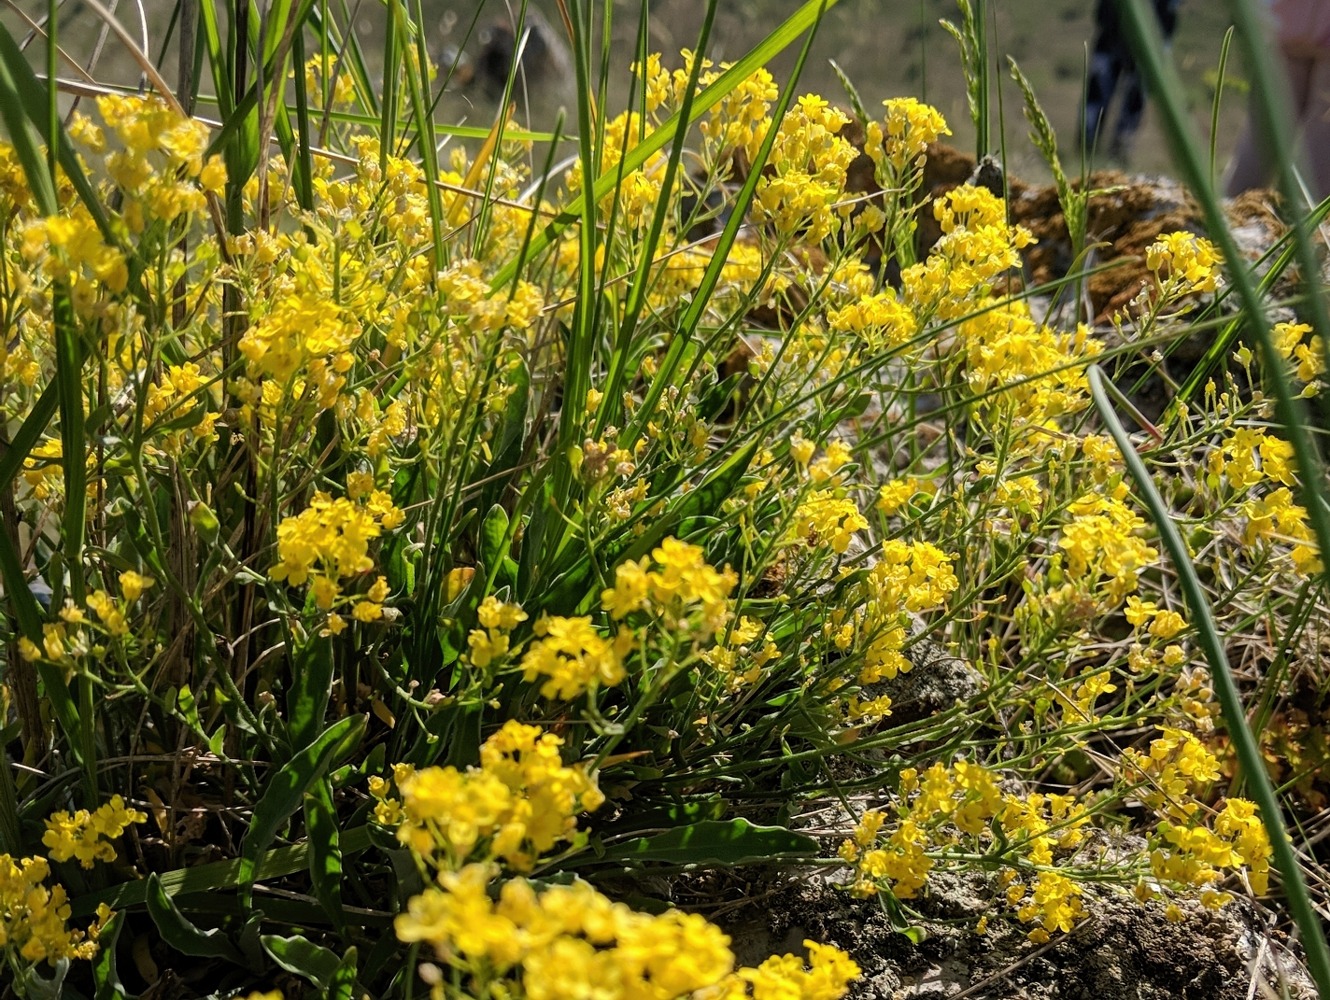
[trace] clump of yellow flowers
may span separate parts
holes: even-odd
[[[35,856],[17,859],[8,854],[0,854],[0,952],[9,968],[20,974],[42,961],[54,966],[62,960],[90,959],[97,954],[99,934],[112,915],[106,904],[99,904],[95,921],[84,931],[67,926],[72,911],[63,885],[46,885],[51,873],[49,859]],[[43,841],[52,861],[63,862],[76,859],[83,868],[92,868],[96,861],[111,862],[117,858],[114,843],[130,825],[146,821],[146,813],[128,807],[119,794],[94,810],[59,811],[48,817]]]
[[[991,854],[1004,862],[998,881],[1017,920],[1033,925],[1028,937],[1042,943],[1055,931],[1067,932],[1087,913],[1080,876],[1094,872],[1094,858],[1077,858],[1091,846],[1086,832],[1094,828],[1089,802],[1069,794],[1012,791],[1005,787],[1003,774],[971,761],[957,760],[948,765],[936,762],[921,774],[914,767],[901,770],[895,809],[866,811],[838,853],[855,871],[849,889],[863,897],[887,888],[900,900],[918,896],[935,867],[956,865],[976,853]],[[1193,734],[1168,727],[1146,755],[1130,749],[1123,753],[1122,780],[1160,817],[1148,857],[1148,872],[1140,872],[1135,895],[1145,902],[1168,890],[1200,889],[1201,903],[1216,909],[1233,898],[1215,887],[1227,874],[1242,873],[1253,893],[1267,892],[1271,847],[1253,802],[1231,797],[1209,821],[1198,797],[1218,774],[1218,762]],[[1168,898],[1166,916],[1182,920],[1182,911]]]
[[[400,526],[405,517],[385,491],[372,490],[358,501],[345,497],[334,498],[323,492],[316,493],[303,513],[284,518],[277,528],[279,561],[268,571],[271,579],[298,587],[308,583],[315,607],[327,615],[327,632],[336,635],[347,625],[343,616],[334,609],[349,607],[353,619],[367,624],[384,618],[383,603],[389,594],[386,578],[379,576],[361,599],[343,595],[343,581],[360,576],[373,569],[375,560],[369,555],[369,544],[383,532]]]
[[[529,871],[540,857],[576,835],[576,816],[599,808],[605,799],[593,779],[582,766],[564,766],[559,755],[563,740],[536,727],[510,720],[482,745],[480,766],[463,771],[451,766],[418,769],[399,764],[394,771],[395,797],[385,779],[371,778],[370,791],[378,800],[374,816],[381,825],[396,827],[396,837],[426,863],[439,870],[456,870],[469,861],[500,860],[516,871]]]
[[[599,809],[605,799],[586,767],[561,763],[562,739],[537,727],[510,720],[482,745],[480,767],[394,768],[395,795],[385,779],[370,779],[377,823],[396,828],[396,838],[411,851],[432,881],[395,919],[395,931],[402,942],[427,944],[447,972],[430,963],[420,967],[434,997],[445,997],[444,984],[461,977],[473,999],[523,996],[531,1000],[553,1000],[590,994],[621,1000],[725,1000],[751,996],[838,1000],[859,970],[840,950],[808,941],[809,963],[790,955],[737,971],[728,936],[701,916],[672,910],[652,916],[612,901],[583,881],[540,888],[523,877],[503,878],[503,869],[526,873],[558,847],[578,837],[577,815]]]
[[[777,1000],[839,1000],[860,970],[841,950],[806,940],[807,959],[791,955],[770,958],[755,968],[737,968],[729,937],[703,917],[671,909],[659,914],[642,913],[609,899],[581,879],[539,889],[526,879],[500,880],[494,865],[473,864],[440,875],[437,884],[413,898],[394,924],[400,940],[428,945],[446,970],[433,965],[422,966],[421,974],[431,985],[433,998],[445,997],[444,984],[460,979],[468,996],[482,1000],[519,996],[532,1000],[553,1000],[592,995],[609,1000]]]

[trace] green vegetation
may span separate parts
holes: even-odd
[[[1094,326],[1079,293],[1094,261],[1089,192],[1066,176],[1033,83],[1011,66],[1069,226],[1071,270],[1043,288],[1021,280],[1033,234],[1011,220],[1002,193],[974,183],[933,187],[926,172],[949,123],[926,102],[855,96],[855,117],[797,85],[825,4],[808,2],[733,65],[707,60],[715,0],[689,52],[651,53],[644,2],[630,80],[611,79],[609,8],[574,0],[563,9],[577,87],[573,113],[548,134],[514,126],[515,69],[491,126],[453,126],[438,111],[452,67],[432,65],[419,1],[389,0],[373,54],[340,4],[290,0],[259,10],[200,0],[173,89],[141,52],[146,93],[101,92],[71,111],[57,88],[59,5],[49,4],[43,77],[0,29],[0,493],[0,951],[18,997],[142,994],[177,964],[203,967],[213,997],[841,998],[858,974],[855,957],[824,941],[744,967],[717,922],[622,890],[622,872],[818,870],[916,936],[916,906],[943,873],[982,873],[994,902],[973,933],[1000,921],[1038,944],[1076,930],[1108,896],[1126,896],[1181,923],[1249,895],[1294,918],[1325,996],[1330,967],[1301,868],[1321,864],[1299,825],[1322,800],[1326,743],[1316,735],[1330,687],[1318,650],[1327,616],[1325,474],[1302,402],[1323,395],[1325,305],[1271,299],[1316,263],[1302,224],[1258,280],[1237,250],[1176,96],[1159,86],[1186,179],[1207,211],[1208,233],[1160,232],[1132,300]],[[963,3],[957,37],[971,75],[991,65],[982,4]],[[969,90],[979,137],[1002,129],[986,76]],[[1217,344],[1176,380],[1164,359],[1197,335]],[[1147,417],[1133,391],[1151,379],[1166,386],[1169,405]],[[1149,74],[1167,82],[1161,46],[1139,22]],[[811,807],[838,810],[831,835],[803,821]],[[788,80],[766,68],[785,49],[798,53]],[[185,112],[216,104],[217,124]]]

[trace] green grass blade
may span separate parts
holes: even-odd
[[[1216,183],[1215,172],[1217,157],[1217,149],[1220,111],[1226,78],[1227,64],[1235,29],[1230,25],[1223,37],[1216,76],[1215,92],[1211,110],[1209,155],[1211,184]]]
[[[273,774],[257,805],[244,841],[239,874],[239,883],[246,903],[259,872],[258,863],[287,819],[301,807],[304,796],[330,768],[358,746],[366,726],[367,716],[349,716],[332,725],[307,747],[295,754]]]
[[[792,15],[699,94],[694,101],[690,117],[685,120],[678,111],[624,156],[624,175],[630,174],[671,141],[679,127],[687,128],[718,103],[742,81],[795,41],[819,19],[822,13],[835,5],[839,0],[807,0]],[[588,196],[596,203],[613,189],[617,175],[605,175],[595,185],[564,206],[556,218],[532,242],[526,257],[512,260],[492,278],[492,287],[499,288],[510,282],[525,264],[526,260],[539,254],[549,247],[567,227],[581,219],[583,203]]]
[[[1156,99],[1182,178],[1202,207],[1207,231],[1227,262],[1228,272],[1259,342],[1264,370],[1275,399],[1277,417],[1296,453],[1302,503],[1307,509],[1321,554],[1330,554],[1330,508],[1325,501],[1324,468],[1307,428],[1306,408],[1293,391],[1285,366],[1274,346],[1269,317],[1250,270],[1228,226],[1219,197],[1210,181],[1204,154],[1193,132],[1192,124],[1182,98],[1184,91],[1172,62],[1167,58],[1156,18],[1143,0],[1130,0],[1123,8],[1129,33],[1142,72]],[[1259,23],[1248,4],[1234,0],[1234,18],[1245,46],[1270,70],[1268,54],[1261,51]],[[1330,324],[1324,319],[1324,302],[1314,293],[1310,298],[1316,308],[1316,328],[1330,335]],[[1265,111],[1273,115],[1272,134],[1282,137],[1288,129],[1268,105]],[[1291,165],[1281,166],[1281,180],[1287,185],[1286,198],[1291,197],[1293,181]],[[1301,250],[1299,255],[1304,274],[1319,274],[1314,259],[1309,267]],[[1272,74],[1257,77],[1258,88],[1275,80]],[[1300,233],[1306,221],[1299,219],[1296,226]],[[1304,234],[1297,244],[1310,246]],[[1275,148],[1291,148],[1287,141]]]
[[[1208,662],[1229,735],[1266,827],[1274,858],[1292,914],[1300,930],[1309,968],[1322,997],[1330,997],[1330,951],[1283,821],[1282,811],[1265,767],[1263,755],[1247,722],[1244,707],[1225,652],[1224,645],[1187,546],[1149,472],[1131,442],[1108,397],[1111,387],[1098,365],[1090,365],[1088,372],[1094,403],[1118,447],[1170,555],[1186,601],[1189,617]]]
[[[170,897],[202,894],[237,888],[241,883],[243,865],[240,859],[230,859],[162,873],[159,877],[162,888]],[[147,894],[146,879],[122,883],[109,889],[76,897],[70,904],[72,917],[86,917],[95,913],[98,905],[103,902],[116,910],[145,905]],[[300,843],[263,852],[253,871],[254,881],[267,881],[306,870],[309,864],[309,843]],[[359,826],[342,833],[340,847],[344,859],[370,848],[371,844],[368,827]]]
[[[734,201],[730,216],[712,251],[707,267],[683,317],[678,321],[676,334],[624,439],[629,442],[635,442],[653,415],[665,390],[674,383],[674,377],[683,360],[740,230],[746,223],[747,210],[754,197],[781,123],[793,99],[797,82],[808,55],[820,21],[820,16],[814,20],[791,75],[772,114],[771,124],[754,160],[744,184]]]
[[[624,314],[611,355],[602,404],[597,420],[596,433],[598,437],[606,424],[618,422],[622,408],[621,389],[634,336],[650,287],[650,271],[670,206],[670,198],[662,197],[656,206],[623,309]],[[687,131],[679,128],[673,138],[661,188],[663,192],[672,192],[682,159]],[[689,121],[703,61],[695,58],[679,110],[680,119]],[[720,0],[709,0],[694,52],[706,52]],[[643,3],[641,25],[643,29],[638,48],[638,61],[645,65],[647,39],[645,30],[647,9]]]

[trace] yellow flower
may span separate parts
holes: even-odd
[[[592,625],[590,617],[570,617],[546,616],[536,621],[534,629],[537,639],[528,648],[521,661],[524,679],[529,682],[539,677],[547,678],[539,690],[543,697],[567,700],[575,697],[593,686],[616,686],[626,675],[622,659],[633,633],[623,630],[613,642],[601,636]]]
[[[116,795],[92,812],[81,809],[72,814],[62,811],[54,813],[45,821],[46,831],[42,840],[49,850],[51,859],[62,862],[76,857],[84,868],[92,868],[94,860],[115,861],[116,854],[111,841],[119,837],[129,825],[146,821],[146,813],[126,807],[121,795]]]
[[[1218,268],[1222,262],[1220,254],[1210,241],[1188,232],[1175,232],[1163,235],[1146,249],[1146,266],[1155,273],[1165,295],[1215,291],[1219,282]]]
[[[810,547],[826,546],[840,555],[846,552],[855,533],[868,528],[868,523],[852,500],[837,497],[833,490],[818,490],[813,492],[798,506],[791,528],[791,538],[800,540]]]
[[[119,582],[122,595],[127,604],[132,604],[146,590],[154,586],[155,580],[131,570],[119,574]]]

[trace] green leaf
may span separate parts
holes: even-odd
[[[489,509],[481,526],[480,549],[479,555],[483,566],[492,576],[507,554],[506,540],[508,536],[509,519],[505,510],[496,504]]]
[[[116,947],[119,935],[124,925],[125,917],[124,913],[116,912],[101,929],[98,939],[98,951],[92,960],[92,971],[96,990],[94,1000],[121,1000],[128,995],[118,975],[116,960]]]
[[[634,864],[651,862],[678,865],[699,865],[704,864],[737,865],[817,855],[819,845],[813,838],[776,826],[759,826],[741,818],[728,821],[704,821],[651,836],[638,838],[607,849],[603,859]]]
[[[367,722],[367,716],[359,715],[346,718],[329,727],[314,743],[299,752],[273,775],[254,811],[249,830],[245,838],[240,863],[240,885],[243,899],[248,903],[252,887],[256,879],[259,858],[271,844],[278,831],[301,805],[304,795],[333,766],[358,746]]]
[[[341,961],[333,951],[313,943],[302,936],[283,937],[275,935],[264,935],[261,939],[264,948],[276,963],[288,972],[303,977],[321,990],[327,991],[341,967]]]
[[[502,500],[506,488],[520,461],[523,444],[529,396],[530,375],[526,365],[520,361],[508,376],[509,394],[506,401],[504,415],[493,446],[493,458],[484,474],[485,486],[481,495],[480,508],[488,510]]]
[[[0,116],[7,127],[9,140],[13,145],[27,175],[39,208],[46,215],[55,215],[58,209],[54,182],[42,148],[33,144],[43,142],[49,129],[48,88],[35,74],[8,30],[0,23]],[[87,208],[106,243],[117,244],[106,213],[65,132],[61,128],[54,139],[59,166]]]
[[[333,798],[331,783],[326,779],[316,783],[304,799],[304,809],[308,842],[310,846],[309,869],[314,893],[339,932],[345,935],[346,923],[341,900],[341,886],[343,870],[340,846],[340,829]]]
[[[354,946],[347,950],[330,982],[325,995],[328,1000],[352,1000],[357,978],[358,951]]]
[[[179,909],[165,891],[157,874],[153,873],[148,876],[146,902],[148,912],[165,942],[183,955],[205,958],[220,958],[243,965],[243,957],[221,930],[215,928],[204,931],[191,922]]]
[[[47,967],[45,963],[27,966],[19,982],[19,995],[34,1000],[61,1000],[65,997],[64,982],[71,964],[67,958],[62,958],[58,962],[50,979],[45,978],[42,973]]]
[[[241,885],[242,862],[237,858],[162,873],[159,877],[162,887],[173,897],[216,892]],[[143,904],[146,898],[146,880],[125,883],[108,889],[80,896],[71,902],[71,916],[84,917],[94,913],[101,902],[117,909]],[[308,870],[309,847],[307,842],[267,851],[262,855],[254,873],[254,881],[265,881]],[[364,825],[345,832],[341,837],[341,848],[344,859],[371,847],[370,829]]]
[[[297,647],[293,659],[294,681],[289,692],[287,714],[292,749],[304,749],[312,743],[324,719],[331,690],[334,665],[331,638],[312,636]]]

